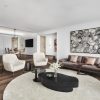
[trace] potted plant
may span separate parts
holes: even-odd
[[[57,77],[57,70],[62,66],[57,62],[50,64],[50,69],[53,69],[54,71],[54,77]]]

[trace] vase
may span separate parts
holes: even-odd
[[[55,69],[54,72],[54,76],[56,79],[57,75],[57,69]]]

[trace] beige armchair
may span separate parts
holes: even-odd
[[[45,67],[46,66],[48,62],[48,58],[46,58],[44,53],[42,52],[37,52],[33,54],[33,58],[35,67],[35,77],[34,81],[38,82],[36,81],[38,81],[37,74],[37,69],[39,69],[40,67],[40,69]]]
[[[15,54],[4,54],[3,57],[3,61],[4,69],[8,71],[13,72],[13,74],[14,76],[14,72],[19,70],[24,69],[25,65],[25,61],[23,60],[19,60]]]

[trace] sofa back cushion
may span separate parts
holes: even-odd
[[[82,63],[82,56],[78,56],[77,61],[78,63]]]
[[[97,58],[95,62],[95,66],[96,65],[100,64],[100,58]]]
[[[84,56],[82,56],[81,63],[85,63],[86,59],[86,57]]]
[[[67,61],[70,61],[71,57],[71,55],[68,55],[68,57]]]
[[[100,58],[97,58],[95,62],[96,67],[100,68]]]
[[[85,57],[85,61],[84,62],[85,64],[94,65],[96,60],[96,58],[92,57]]]
[[[77,56],[77,61],[74,62],[82,63],[82,56],[72,55],[69,55],[67,61],[71,61],[71,58],[74,56],[74,57]]]
[[[67,61],[75,62],[76,64],[76,62],[79,63],[84,63],[90,65],[95,65],[100,67],[100,58],[96,57],[92,57],[84,56],[70,55],[69,54]]]

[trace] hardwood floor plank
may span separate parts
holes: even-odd
[[[20,75],[23,74],[23,71],[21,71],[15,72],[14,78],[11,72],[4,71],[3,73],[0,73],[0,100],[3,100],[3,94],[4,90],[9,82],[10,82],[15,78]],[[24,73],[26,73],[25,71]]]

